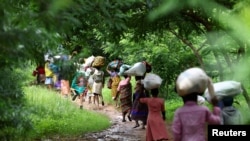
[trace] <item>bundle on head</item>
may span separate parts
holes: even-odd
[[[211,77],[208,77],[204,70],[200,69],[202,68],[195,67],[194,68],[190,68],[181,73],[178,77],[176,81],[176,90],[179,95],[179,96],[183,96],[191,94],[196,93],[199,95],[203,95],[204,92],[207,87],[210,92],[212,98],[214,95],[214,90],[212,82],[210,78]]]

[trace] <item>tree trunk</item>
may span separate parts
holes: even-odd
[[[198,49],[196,49],[196,48],[189,40],[185,39],[177,34],[175,31],[171,30],[169,31],[173,34],[179,39],[186,45],[191,48],[191,49],[196,57],[199,63],[201,68],[205,69],[204,66],[203,60],[199,53]]]

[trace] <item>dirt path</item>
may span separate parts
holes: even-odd
[[[77,141],[145,141],[146,133],[146,129],[141,129],[140,127],[136,128],[133,128],[135,124],[134,121],[130,121],[122,122],[122,118],[121,113],[119,108],[116,108],[112,105],[106,105],[97,107],[97,105],[87,103],[89,101],[85,101],[83,106],[85,109],[92,110],[105,114],[109,117],[112,124],[110,128],[105,130],[101,132],[94,133],[90,133],[85,135],[79,139],[78,137]],[[171,127],[170,125],[166,125],[169,131],[169,137],[170,135],[169,141],[173,141],[170,128]]]

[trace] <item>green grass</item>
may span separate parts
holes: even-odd
[[[175,110],[183,105],[182,99],[178,97],[179,98],[173,99],[165,100],[165,106],[166,114],[166,118],[167,122],[171,123],[173,119],[175,111]]]
[[[101,131],[111,126],[111,124],[108,117],[99,113],[92,111],[88,111],[83,109],[79,109],[79,107],[72,103],[72,101],[59,96],[55,91],[49,91],[43,87],[35,86],[31,86],[24,89],[25,93],[25,97],[27,100],[27,105],[32,114],[26,116],[30,118],[33,124],[34,128],[29,134],[29,138],[32,139],[39,138],[39,139],[43,138],[47,138],[56,135],[62,137],[77,136],[85,134],[85,133]]]

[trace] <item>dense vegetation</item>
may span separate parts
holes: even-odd
[[[249,76],[250,72],[248,68],[249,60],[249,26],[250,22],[249,11],[250,4],[248,0],[190,0],[185,2],[178,0],[103,0],[66,0],[62,1],[58,0],[2,0],[0,6],[0,59],[1,78],[0,85],[0,102],[1,106],[0,125],[0,138],[4,140],[10,140],[14,134],[23,134],[23,132],[31,127],[30,122],[23,117],[30,112],[24,109],[25,99],[21,81],[26,79],[22,75],[22,70],[33,63],[42,62],[44,53],[49,52],[55,54],[62,52],[69,54],[76,49],[80,53],[78,57],[87,57],[90,55],[101,55],[107,57],[107,62],[117,57],[122,58],[126,64],[132,64],[138,61],[145,60],[152,64],[154,72],[160,75],[164,81],[161,92],[166,99],[175,98],[173,93],[174,81],[178,74],[185,69],[194,66],[198,66],[204,68],[209,75],[213,78],[214,82],[225,80],[234,80],[242,82],[244,89],[244,98],[250,106],[248,91],[249,89]]]

